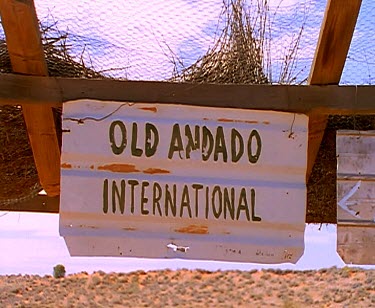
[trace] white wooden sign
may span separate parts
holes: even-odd
[[[375,264],[375,131],[337,131],[336,146],[338,164],[337,175],[337,221],[338,225],[337,232],[337,250],[345,263],[364,264]]]
[[[306,193],[305,179],[307,156],[307,133],[308,117],[297,114],[231,109],[183,106],[179,105],[106,102],[81,100],[64,104],[63,121],[63,141],[61,175],[60,233],[65,239],[71,255],[82,256],[122,256],[164,258],[183,258],[268,263],[296,262],[304,252],[304,240]]]

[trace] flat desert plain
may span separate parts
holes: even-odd
[[[211,272],[203,270],[186,270],[140,271],[129,273],[106,273],[99,271],[90,275],[84,272],[67,276],[63,278],[55,278],[51,276],[21,275],[0,276],[0,307],[207,307],[342,307],[375,307],[375,270],[365,270],[354,268],[345,267],[340,269],[336,268],[323,269],[316,271],[285,271],[280,270],[244,271],[219,271]]]

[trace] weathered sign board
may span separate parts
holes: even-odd
[[[304,240],[306,193],[307,130],[308,118],[304,115],[287,113],[160,104],[127,103],[81,100],[65,103],[63,114],[63,141],[61,174],[60,234],[64,237],[71,255],[78,256],[122,256],[164,258],[183,258],[268,263],[296,262],[304,252]]]
[[[337,173],[337,199],[338,203],[337,212],[337,250],[345,263],[362,264],[375,264],[375,131],[337,131],[336,146],[338,164]]]

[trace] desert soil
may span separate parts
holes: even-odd
[[[51,276],[21,275],[0,276],[0,307],[367,307],[375,307],[375,270],[364,270],[346,267],[341,269],[333,268],[316,271],[287,271],[275,270],[253,271],[222,271],[210,272],[201,270],[155,271],[146,272],[140,271],[129,273],[105,273],[101,271],[92,274],[82,273],[69,275],[64,278],[55,278]]]

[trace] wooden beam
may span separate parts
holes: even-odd
[[[315,55],[309,77],[308,84],[313,85],[333,85],[339,83],[346,60],[361,5],[362,0],[328,0]],[[307,168],[307,180],[309,179],[325,130],[328,118],[319,114],[311,113],[309,119],[308,163]]]
[[[48,72],[40,36],[40,31],[34,4],[32,0],[0,0],[0,12],[13,72],[32,75],[47,76]],[[42,186],[49,196],[55,196],[59,195],[60,187],[60,151],[55,127],[54,118],[51,106],[39,105],[23,105],[23,113],[35,162],[39,177]]]
[[[168,104],[181,104],[211,107],[234,108],[262,110],[270,110],[311,114],[339,114],[343,115],[358,114],[375,114],[375,86],[340,86],[336,85],[324,86],[257,85],[234,85],[176,83],[160,82],[125,81],[84,79],[26,76],[11,74],[0,74],[0,105],[25,105],[35,106],[39,105],[50,106],[60,105],[65,102],[83,99],[89,99],[105,101],[136,102]]]
[[[0,204],[0,211],[5,211],[30,212],[53,213],[59,213],[59,197],[49,197],[45,195],[39,195],[29,200],[18,203],[12,204]]]

